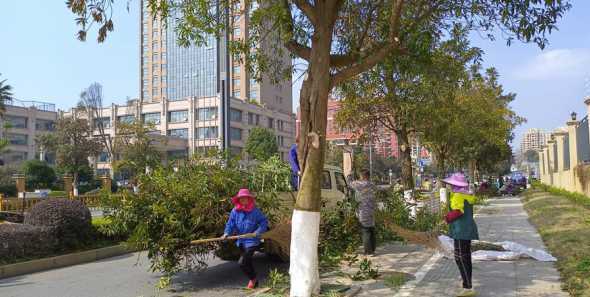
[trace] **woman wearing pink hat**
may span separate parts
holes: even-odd
[[[238,239],[236,243],[241,252],[239,263],[241,269],[249,280],[247,287],[249,290],[257,287],[258,283],[255,270],[253,264],[253,255],[259,248],[261,243],[260,239],[260,235],[268,230],[268,221],[265,215],[255,205],[255,197],[250,193],[248,189],[240,189],[237,195],[232,198],[232,202],[235,206],[232,210],[229,218],[226,224],[223,238],[232,235],[238,235],[250,233],[256,233],[257,237]]]
[[[471,241],[479,239],[477,226],[473,217],[473,206],[475,202],[475,196],[471,195],[468,189],[468,183],[464,175],[460,173],[456,173],[442,181],[451,186],[451,191],[449,207],[449,211],[444,220],[449,224],[449,236],[454,239],[455,260],[461,275],[463,282],[463,290],[456,296],[461,297],[467,297],[476,296],[476,292],[472,287],[472,271],[471,248]]]

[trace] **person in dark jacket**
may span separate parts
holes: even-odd
[[[297,136],[296,141],[297,142],[293,144],[289,152],[289,161],[291,168],[292,175],[291,180],[291,185],[293,189],[293,191],[298,191],[299,187],[299,179],[301,172],[301,171],[298,158],[298,143],[299,139]]]
[[[223,236],[224,238],[231,235],[240,235],[250,233],[256,233],[257,237],[251,238],[238,239],[236,243],[240,249],[241,255],[239,261],[240,268],[249,280],[247,288],[252,289],[258,286],[257,276],[253,264],[253,255],[261,246],[260,235],[268,230],[268,220],[261,210],[255,206],[255,197],[250,193],[248,189],[241,189],[236,196],[232,197],[232,202],[235,206],[232,210],[229,218],[226,224]]]
[[[363,243],[365,255],[374,255],[376,248],[375,220],[374,215],[376,207],[375,197],[376,187],[370,180],[370,171],[366,169],[361,171],[360,180],[352,181],[351,186],[355,191],[355,199],[359,204],[357,214],[361,228],[361,235]]]
[[[450,177],[442,181],[451,186],[451,191],[449,203],[449,211],[444,220],[449,224],[449,236],[454,239],[455,260],[461,275],[463,282],[463,290],[456,296],[461,297],[467,297],[476,296],[476,293],[472,286],[472,270],[471,247],[471,241],[479,239],[477,226],[473,217],[473,206],[476,200],[475,196],[470,194],[468,189],[469,185],[464,175],[460,173],[455,173]]]

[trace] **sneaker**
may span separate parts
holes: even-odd
[[[476,291],[473,289],[462,289],[462,291],[456,296],[459,297],[473,297],[477,295]]]
[[[249,280],[247,287],[247,289],[253,289],[257,287],[258,287],[258,281],[255,279],[251,279],[253,280]]]

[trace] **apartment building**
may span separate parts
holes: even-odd
[[[45,133],[51,133],[55,128],[55,122],[57,118],[57,114],[54,104],[35,101],[25,101],[14,99],[5,102],[6,109],[2,118],[2,129],[0,129],[0,137],[8,139],[8,146],[0,153],[0,157],[6,166],[18,166],[24,161],[40,157],[35,141],[36,136]],[[55,159],[53,155],[46,154],[42,157],[50,163],[54,163]]]
[[[208,97],[202,98],[190,97],[183,100],[152,102],[142,102],[138,100],[132,100],[123,106],[114,104],[101,110],[98,118],[91,114],[89,120],[95,128],[94,134],[99,137],[98,125],[102,124],[107,134],[113,139],[117,134],[117,124],[123,122],[131,122],[137,119],[154,125],[153,135],[162,138],[166,137],[167,141],[159,146],[167,158],[185,158],[195,153],[203,152],[220,147],[221,137],[219,129],[221,119],[219,115],[219,97]],[[230,151],[234,154],[247,158],[244,149],[251,128],[262,127],[272,130],[276,135],[280,154],[283,159],[287,159],[288,151],[294,140],[294,115],[271,110],[243,100],[232,98],[230,113]],[[108,174],[112,167],[106,151],[93,162],[98,174]],[[62,115],[67,116],[88,118],[87,113],[74,108]]]
[[[541,149],[542,146],[547,144],[547,141],[551,138],[547,136],[548,134],[541,129],[531,128],[524,134],[522,139],[520,148],[522,154],[530,150],[535,151]]]

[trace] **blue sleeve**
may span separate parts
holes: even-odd
[[[268,230],[268,221],[266,217],[262,212],[263,211],[258,210],[257,213],[256,220],[258,227],[255,231],[255,232],[257,235],[257,237],[260,237],[260,235]]]
[[[236,226],[235,225],[235,212],[233,209],[230,214],[229,218],[225,226],[224,234],[228,235],[232,235],[234,232]]]
[[[299,162],[298,163],[297,146],[295,145],[293,145],[290,150],[289,153],[289,162],[292,169],[292,171],[296,173],[300,171]]]

